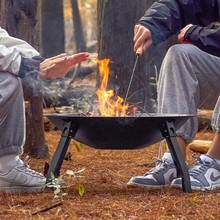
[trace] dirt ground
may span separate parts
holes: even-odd
[[[185,193],[180,190],[171,188],[162,188],[158,190],[151,190],[139,188],[129,188],[125,185],[131,176],[142,174],[153,166],[156,157],[158,157],[159,148],[159,144],[154,145],[140,150],[125,151],[109,150],[98,150],[85,146],[78,152],[72,140],[68,152],[73,155],[70,161],[64,161],[61,172],[62,175],[68,170],[76,171],[85,167],[84,178],[79,180],[85,189],[85,194],[81,197],[76,189],[77,182],[67,176],[63,177],[69,187],[62,192],[69,193],[61,199],[63,204],[49,210],[33,215],[35,212],[59,202],[61,198],[54,200],[54,191],[45,191],[37,193],[13,194],[0,193],[0,219],[15,219],[19,220],[32,219],[78,219],[82,220],[99,219],[153,219],[201,219],[220,219],[220,214],[218,210],[220,191],[210,192],[201,192]],[[46,140],[50,150],[52,156],[60,137],[60,131],[51,131],[46,133]],[[43,173],[44,163],[49,160],[37,159],[31,159],[30,163],[31,167]],[[197,139],[212,140],[212,133],[203,130],[197,134]],[[193,163],[192,153],[189,149],[187,152],[188,162]]]

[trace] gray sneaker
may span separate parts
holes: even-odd
[[[206,155],[201,155],[203,156],[198,157],[196,162],[192,168],[191,167],[189,171],[191,186],[192,190],[198,190],[202,191],[209,190],[213,190],[219,188],[220,188],[220,165],[214,160],[210,157]],[[181,188],[182,186],[182,178],[178,178],[174,180],[173,181],[171,185],[172,187]]]
[[[16,192],[34,192],[42,190],[46,181],[46,179],[42,174],[30,169],[28,165],[28,157],[26,157],[24,161],[19,160],[17,163],[17,166],[16,166],[6,173],[0,173],[0,191],[11,192],[11,193]]]
[[[132,177],[128,183],[126,184],[129,186],[136,186],[150,188],[155,189],[163,187],[161,186],[166,186],[170,185],[173,180],[173,179],[177,178],[177,173],[176,168],[172,160],[170,160],[166,157],[166,153],[161,160],[158,160],[156,167],[155,167],[146,173],[145,172],[144,176],[138,176]]]

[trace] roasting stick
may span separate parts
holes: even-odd
[[[139,57],[142,55],[143,51],[143,45],[142,45],[137,49],[136,54],[136,58],[132,73],[129,84],[127,90],[126,95],[124,100],[124,104],[123,105],[125,106],[128,96],[129,91],[132,83],[135,71],[138,61]]]

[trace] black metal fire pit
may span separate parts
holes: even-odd
[[[127,150],[144,148],[154,144],[164,139],[165,137],[179,174],[183,179],[183,191],[187,192],[191,191],[188,172],[185,162],[181,154],[176,138],[175,131],[183,125],[192,115],[162,114],[141,114],[137,116],[117,117],[107,117],[85,116],[77,114],[51,114],[46,116],[54,123],[56,127],[62,131],[61,138],[51,162],[47,177],[47,182],[49,182],[51,172],[53,172],[56,177],[59,176],[60,169],[71,139],[73,139],[89,146],[98,149]]]

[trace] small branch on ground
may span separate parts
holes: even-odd
[[[59,203],[56,203],[52,205],[41,209],[31,214],[33,215],[31,216],[36,215],[40,213],[45,212],[51,209],[59,206],[63,204],[62,202],[57,202]]]

